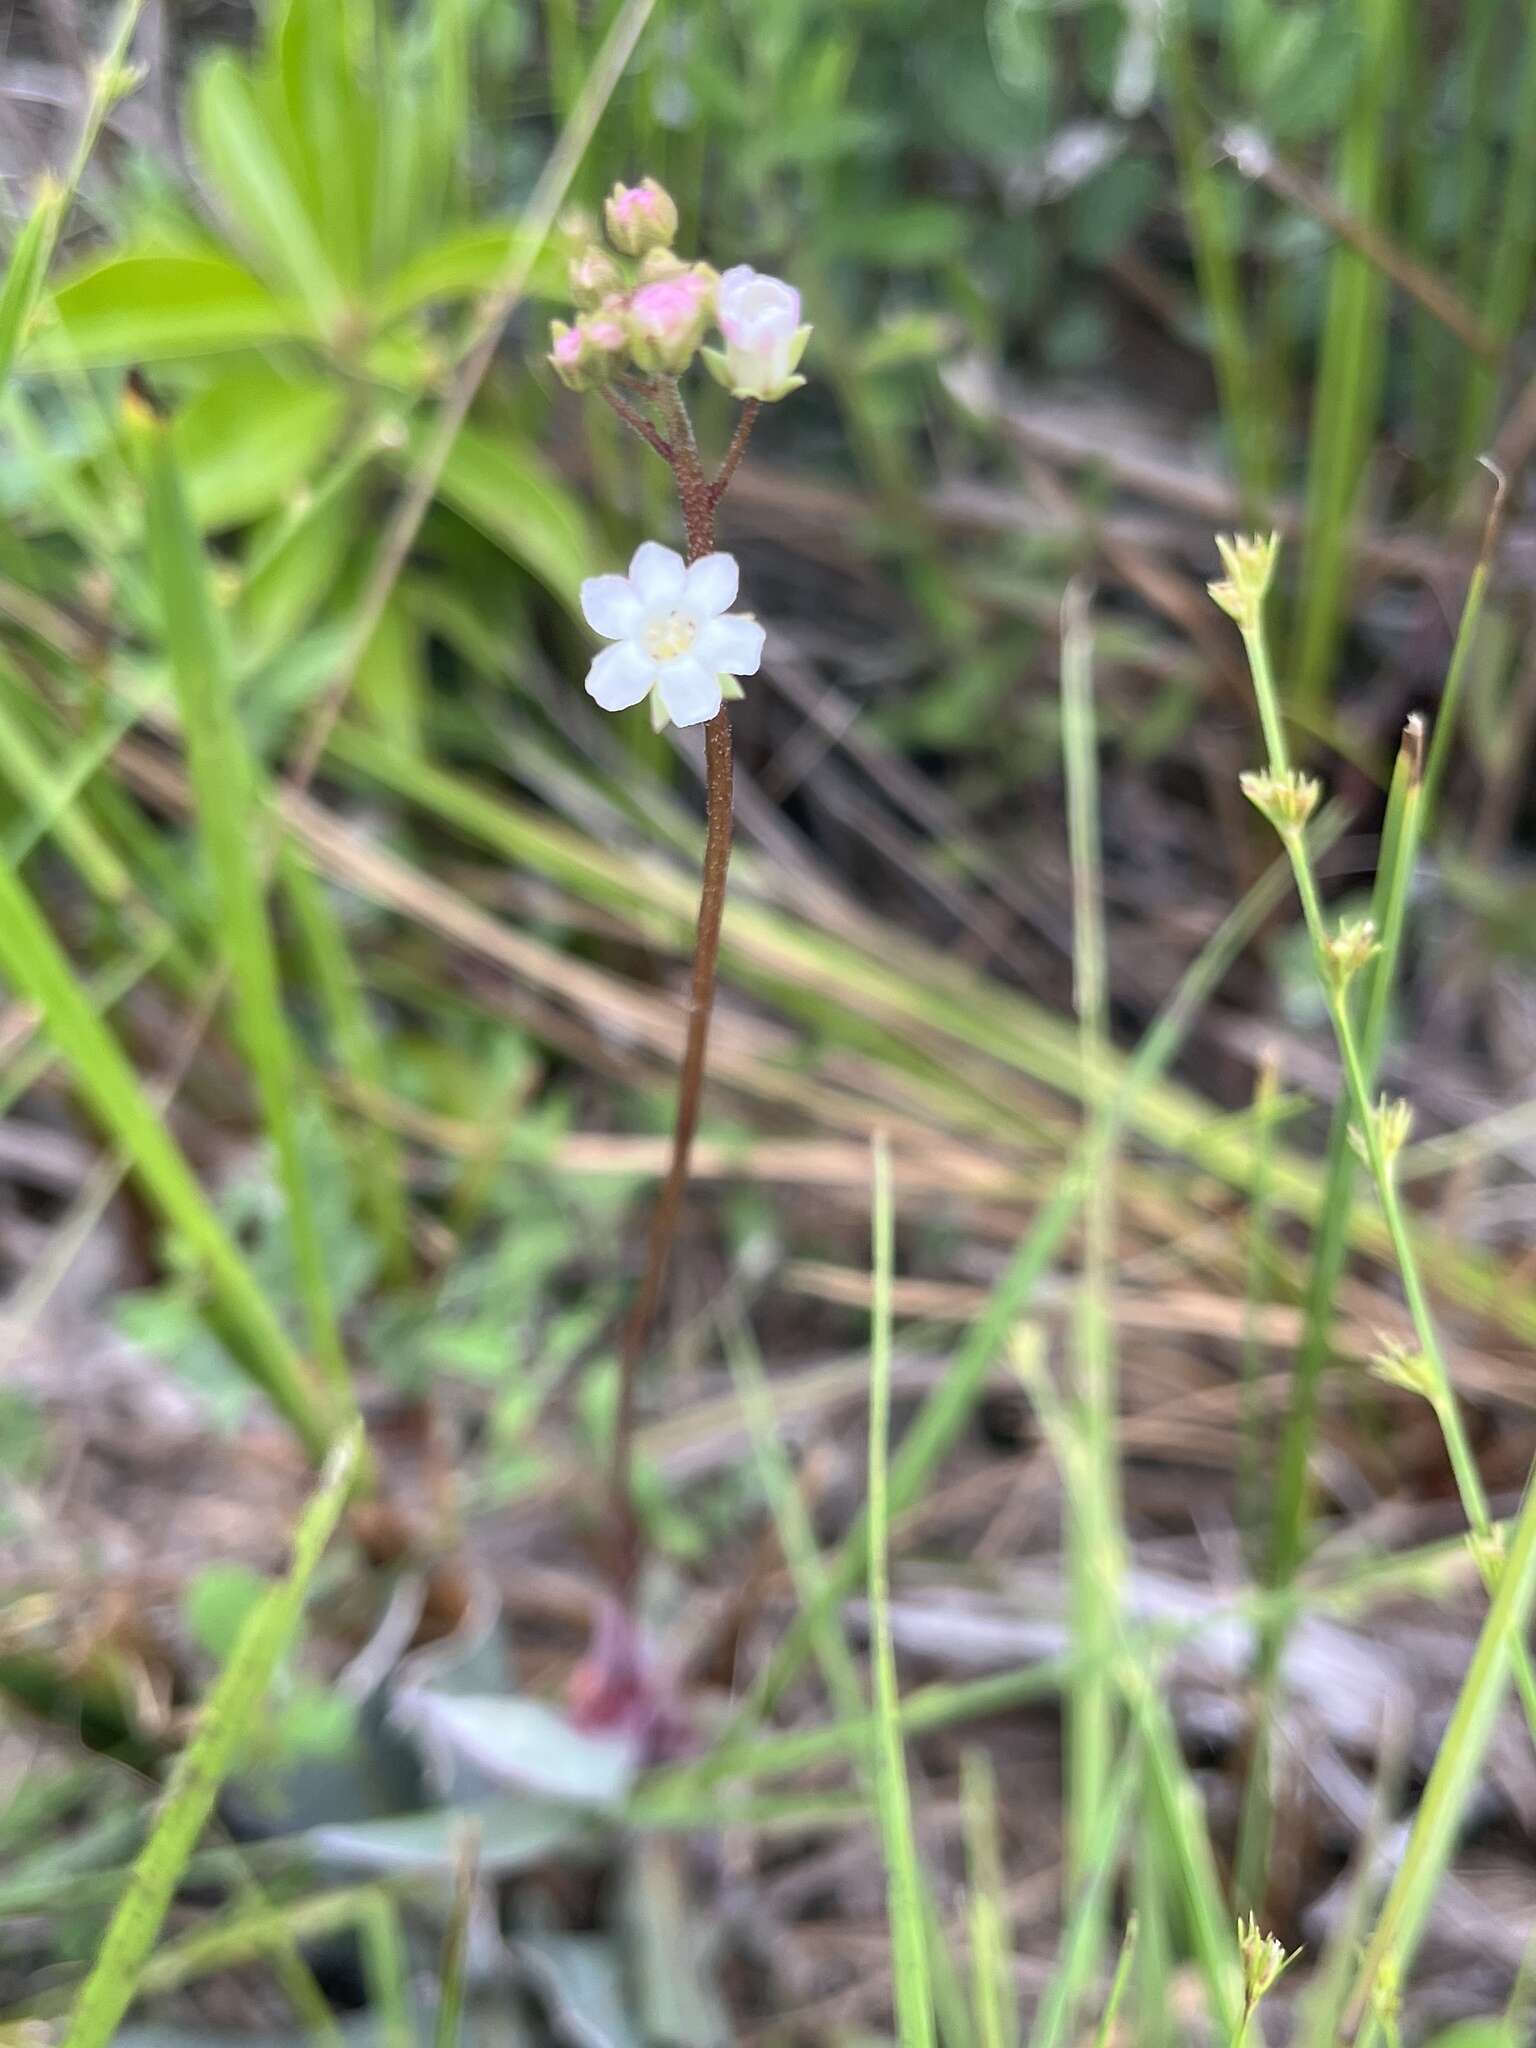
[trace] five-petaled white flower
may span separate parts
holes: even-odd
[[[674,550],[647,540],[635,550],[627,577],[611,574],[585,580],[581,588],[582,613],[594,631],[615,643],[599,652],[588,672],[585,689],[603,709],[619,712],[652,695],[652,721],[659,728],[669,719],[680,727],[708,722],[719,711],[723,697],[742,694],[732,678],[758,673],[765,636],[763,627],[749,615],[728,612],[738,590],[738,564],[728,553],[712,553],[687,566]]]

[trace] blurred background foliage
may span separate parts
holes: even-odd
[[[30,1501],[80,1418],[58,1351],[127,1338],[222,1432],[275,1404],[312,1451],[355,1397],[441,1402],[460,1435],[431,1504],[453,1530],[483,1508],[590,1518],[614,1397],[610,1339],[667,1121],[699,838],[694,754],[590,711],[576,589],[646,535],[676,538],[665,476],[601,408],[562,393],[542,363],[546,319],[565,308],[563,236],[530,233],[529,204],[625,10],[607,0],[279,0],[217,4],[18,14],[9,49],[39,95],[7,102],[11,254],[0,317],[0,793],[4,1107],[56,1143],[7,1214],[6,1475]],[[642,1473],[653,1536],[681,1574],[742,1554],[755,1483],[715,1442],[720,1296],[777,1370],[863,1335],[868,1134],[894,1128],[907,1268],[975,1296],[1125,1068],[1114,1051],[1085,1064],[1072,1024],[1071,882],[1062,853],[1058,607],[1070,576],[1093,577],[1115,1028],[1130,1042],[1266,860],[1233,792],[1256,747],[1230,635],[1203,599],[1213,527],[1276,522],[1291,541],[1275,612],[1298,741],[1372,835],[1404,710],[1434,705],[1490,488],[1474,457],[1494,447],[1515,483],[1507,558],[1474,651],[1454,804],[1419,898],[1396,1053],[1433,1016],[1442,1129],[1530,1075],[1529,545],[1517,484],[1536,426],[1528,313],[1536,235],[1536,5],[1388,0],[657,0],[560,207],[593,212],[614,177],[659,176],[679,201],[686,251],[792,278],[815,326],[806,391],[765,414],[723,523],[772,638],[766,672],[739,711],[741,822],[702,1186],[668,1337],[689,1402],[651,1423]],[[1183,1072],[1136,1099],[1124,1199],[1137,1247],[1235,1298],[1257,1271],[1280,1304],[1301,1298],[1303,1259],[1279,1237],[1254,1264],[1244,1200],[1296,1224],[1317,1216],[1316,991],[1287,931],[1249,945]],[[176,1728],[140,1675],[162,1654],[106,1629],[89,1644],[0,1640],[0,1678],[30,1699],[135,1758],[163,1753]],[[1536,1327],[1518,1200],[1490,1198],[1474,1229],[1425,1234],[1436,1285],[1513,1342]],[[194,1536],[174,1562],[198,1659],[233,1642],[253,1589]],[[431,451],[493,294],[515,273],[527,288],[439,469]],[[1279,1022],[1304,1048],[1281,1101],[1254,1111],[1255,1024]],[[275,1730],[307,1753],[352,1725],[296,1677]],[[425,476],[426,514],[398,552],[397,510]],[[718,447],[728,408],[704,385],[700,431]],[[1360,895],[1360,858],[1330,877],[1344,908]],[[1358,1206],[1350,1241],[1378,1254],[1375,1213]],[[71,57],[117,40],[100,76]]]

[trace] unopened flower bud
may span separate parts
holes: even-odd
[[[551,323],[551,347],[547,358],[557,377],[569,390],[580,391],[590,388],[590,379],[587,373],[585,340],[578,328],[557,320]]]
[[[637,277],[641,284],[661,281],[686,274],[691,267],[701,269],[705,266],[691,266],[670,247],[658,246],[647,251],[638,264]]]
[[[583,315],[577,325],[589,352],[593,366],[599,370],[604,378],[613,373],[628,346],[629,335],[624,316],[622,300]]]
[[[1218,536],[1216,543],[1227,577],[1207,585],[1210,596],[1247,633],[1257,630],[1265,596],[1271,584],[1279,548],[1279,536],[1273,532],[1267,536]]]
[[[1336,933],[1324,941],[1322,949],[1323,969],[1331,985],[1340,992],[1381,950],[1373,920],[1365,919],[1343,919]]]
[[[676,375],[686,369],[697,351],[710,316],[714,290],[714,276],[699,265],[678,275],[639,286],[628,301],[628,322],[631,352],[636,365],[644,371]]]
[[[1303,829],[1315,810],[1321,795],[1321,785],[1313,778],[1293,769],[1278,775],[1266,770],[1243,773],[1239,779],[1241,790],[1283,837],[1290,837]]]
[[[716,297],[716,319],[726,345],[724,351],[705,350],[705,361],[712,375],[738,398],[772,402],[788,395],[807,381],[795,372],[812,330],[800,321],[801,303],[799,293],[785,282],[741,264],[723,274]]]
[[[670,246],[678,229],[678,211],[671,197],[654,178],[646,177],[639,185],[631,187],[615,184],[605,204],[605,219],[610,240],[621,253],[639,257],[652,248]]]
[[[569,288],[577,307],[591,308],[600,304],[611,295],[622,292],[625,281],[617,263],[609,252],[596,243],[591,243],[578,251],[571,261],[568,271]]]
[[[562,211],[559,220],[559,231],[567,248],[574,251],[596,240],[601,232],[601,225],[589,210],[577,204],[571,204]]]
[[[552,322],[549,361],[559,379],[572,391],[586,391],[608,381],[615,371],[630,339],[623,320],[612,312],[602,311],[585,315],[572,327],[561,321]]]

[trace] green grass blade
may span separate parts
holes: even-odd
[[[966,1836],[974,2035],[979,2048],[1013,2048],[1017,2038],[1016,2007],[1009,1951],[1009,1933],[999,1832],[996,1776],[988,1752],[980,1748],[966,1750],[962,1758],[961,1796]]]
[[[1110,2048],[1110,2044],[1116,2037],[1116,2024],[1119,2012],[1137,1957],[1140,1929],[1139,1915],[1133,1910],[1129,1915],[1109,1992],[1094,2041],[1094,2048]]]
[[[88,887],[102,902],[120,906],[134,894],[134,881],[126,865],[108,845],[77,799],[78,776],[60,772],[45,756],[21,714],[11,701],[13,691],[19,698],[23,687],[11,663],[0,653],[0,772],[29,811],[28,835],[31,840],[48,832]]]
[[[400,1909],[389,1893],[376,1887],[363,1906],[357,1924],[370,2011],[379,2019],[382,2048],[419,2048],[412,2010],[409,1957]]]
[[[37,303],[56,244],[58,229],[66,202],[66,194],[55,182],[43,179],[30,217],[15,241],[0,292],[0,384],[9,376],[22,342],[26,325]]]
[[[1300,606],[1293,679],[1295,709],[1304,723],[1314,727],[1327,712],[1329,671],[1336,651],[1351,560],[1350,532],[1380,398],[1389,305],[1385,279],[1363,255],[1341,243],[1330,254],[1327,315],[1315,383]],[[1385,183],[1389,117],[1395,98],[1400,23],[1398,0],[1355,0],[1353,11],[1360,43],[1356,89],[1340,147],[1338,195],[1343,208],[1368,226],[1378,220]]]
[[[46,176],[40,183],[33,209],[12,250],[0,296],[0,387],[6,382],[25,341],[27,326],[41,295],[62,226],[109,109],[134,81],[124,62],[146,0],[125,0],[104,53],[91,70],[91,89],[79,131],[76,149],[62,186]]]
[[[451,1910],[445,1935],[439,1973],[439,2004],[433,2032],[433,2048],[458,2048],[461,2037],[468,1983],[470,1923],[474,1905],[477,1879],[479,1850],[477,1830],[471,1825],[460,1845]]]
[[[351,1403],[350,1381],[298,1128],[298,1065],[283,1005],[276,949],[267,913],[261,823],[254,766],[238,718],[221,621],[215,609],[204,552],[187,503],[167,428],[146,417],[137,426],[147,445],[147,536],[185,739],[200,840],[218,899],[222,953],[233,986],[238,1033],[253,1075],[274,1154],[306,1317],[318,1359],[342,1400]]]
[[[341,1066],[348,1077],[382,1096],[389,1089],[384,1046],[344,932],[323,885],[289,843],[279,854],[281,876],[298,932],[314,971],[315,986]],[[401,1279],[410,1271],[410,1226],[405,1162],[399,1142],[380,1120],[364,1112],[360,1136],[361,1190],[388,1274]]]
[[[30,891],[15,870],[0,862],[0,968],[17,992],[39,1005],[49,1032],[95,1117],[124,1154],[167,1223],[180,1233],[207,1271],[213,1292],[211,1311],[240,1363],[266,1391],[313,1455],[322,1456],[335,1431],[328,1407],[140,1082],[124,1052],[60,948]]]
[[[936,2037],[919,1858],[915,1842],[900,1719],[900,1699],[889,1613],[888,1559],[890,1504],[887,1470],[893,1337],[894,1218],[888,1145],[877,1138],[874,1148],[873,1256],[874,1302],[871,1336],[868,1497],[868,1588],[874,1684],[874,1775],[885,1860],[897,2027],[903,2048],[934,2048]]]
[[[1406,1974],[1436,1890],[1450,1858],[1467,1805],[1478,1785],[1495,1721],[1507,1691],[1513,1663],[1523,1648],[1536,1594],[1536,1487],[1528,1485],[1506,1554],[1495,1568],[1493,1597],[1454,1708],[1445,1729],[1398,1870],[1385,1899],[1359,1969],[1351,2005],[1351,2018],[1360,2021],[1384,1968]],[[1359,2048],[1368,2048],[1377,2031],[1377,2021],[1366,2015]]]
[[[1210,329],[1210,349],[1229,446],[1249,519],[1261,522],[1273,485],[1273,427],[1260,385],[1255,354],[1244,313],[1244,282],[1233,232],[1234,212],[1221,185],[1208,131],[1200,112],[1190,0],[1174,0],[1166,18],[1164,47],[1173,140],[1200,297]]]
[[[1511,104],[1516,111],[1509,132],[1499,185],[1501,196],[1498,220],[1490,242],[1480,313],[1485,326],[1502,341],[1514,336],[1529,303],[1536,250],[1536,130],[1527,113],[1536,100],[1536,6],[1527,1],[1523,29],[1523,50]],[[1490,412],[1497,389],[1497,372],[1480,359],[1468,357],[1451,479],[1454,486],[1488,430]]]
[[[1130,1741],[1105,1789],[1088,1843],[1093,1855],[1084,1859],[1084,1874],[1062,1930],[1059,1965],[1039,2010],[1029,2048],[1059,2048],[1071,2036],[1074,2015],[1082,2011],[1099,1978],[1099,1957],[1103,1948],[1102,1935],[1120,1865],[1121,1840],[1133,1809],[1132,1794],[1139,1784],[1142,1763],[1138,1742]],[[1120,1981],[1127,1966],[1127,1950],[1123,1946],[1115,1977]]]
[[[1113,1271],[1115,1226],[1115,1149],[1112,1137],[1102,1145],[1084,1202],[1081,1267],[1073,1326],[1072,1420],[1078,1483],[1068,1488],[1068,1563],[1074,1633],[1084,1652],[1084,1677],[1074,1691],[1067,1727],[1068,1884],[1080,1888],[1089,1868],[1085,1860],[1109,1777],[1117,1733],[1108,1654],[1118,1636],[1122,1545],[1116,1441],[1118,1391],[1109,1298]],[[1066,782],[1073,913],[1075,1005],[1078,1013],[1085,1102],[1092,1100],[1092,1077],[1100,1068],[1109,1044],[1106,934],[1104,925],[1092,639],[1085,589],[1074,583],[1063,603],[1060,676],[1062,743]]]
[[[359,1460],[361,1433],[353,1428],[327,1456],[320,1482],[295,1531],[293,1561],[286,1577],[271,1588],[246,1619],[228,1661],[205,1702],[194,1733],[173,1768],[156,1824],[133,1868],[129,1883],[74,2007],[63,2048],[106,2048],[132,2001],[166,1911],[239,1749],[260,1712],[270,1682],[295,1630],[313,1574],[343,1512]]]
[[[1126,1126],[1138,1094],[1166,1069],[1198,1011],[1286,892],[1287,876],[1283,863],[1276,863],[1249,892],[1202,949],[1129,1061],[1121,1086],[1101,1112],[1087,1138],[1066,1165],[1054,1191],[1018,1247],[984,1312],[970,1327],[943,1382],[930,1395],[904,1436],[890,1474],[892,1512],[899,1515],[920,1498],[930,1475],[961,1434],[983,1382],[1037,1286],[1055,1260],[1096,1171],[1100,1152]],[[764,1715],[804,1664],[814,1627],[805,1613],[798,1616],[739,1716],[740,1725],[750,1726]],[[868,1515],[858,1518],[828,1574],[828,1600],[845,1598],[863,1575]]]
[[[1231,2040],[1242,2017],[1242,1974],[1230,1915],[1224,1898],[1201,1799],[1185,1765],[1167,1707],[1142,1662],[1122,1662],[1122,1690],[1144,1746],[1153,1812],[1161,1830],[1168,1867],[1177,1876],[1193,1948],[1205,1982],[1212,2021],[1219,2039]]]
[[[1459,724],[1459,716],[1508,501],[1508,482],[1491,462],[1487,465],[1494,476],[1494,492],[1484,524],[1478,558],[1469,581],[1435,720],[1424,775],[1424,813],[1427,821],[1434,821],[1440,787]]]
[[[1268,1564],[1262,1497],[1268,1482],[1267,1433],[1254,1396],[1261,1365],[1254,1323],[1269,1294],[1269,1276],[1274,1247],[1274,1222],[1266,1175],[1257,1182],[1248,1220],[1247,1277],[1242,1367],[1243,1409],[1238,1485],[1238,1517],[1253,1575],[1262,1576]],[[1252,1739],[1240,1819],[1233,1886],[1237,1906],[1257,1911],[1262,1907],[1270,1844],[1272,1743],[1277,1703],[1280,1631],[1277,1627],[1261,1639]],[[1278,1072],[1272,1057],[1267,1055],[1260,1069],[1255,1094],[1261,1138],[1272,1131],[1279,1094]],[[1297,1428],[1300,1475],[1297,1516],[1304,1511],[1314,1415],[1308,1414],[1306,1426]],[[1261,1165],[1267,1154],[1267,1144],[1260,1154]]]

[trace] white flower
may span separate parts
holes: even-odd
[[[658,728],[670,718],[679,727],[708,722],[720,709],[723,695],[740,696],[731,678],[758,672],[765,636],[763,627],[749,615],[728,612],[738,590],[738,567],[732,555],[715,552],[687,566],[674,550],[649,540],[637,547],[626,578],[615,573],[585,580],[581,588],[582,612],[591,628],[614,643],[597,655],[588,672],[585,689],[604,710],[625,710],[652,694],[652,718]]]
[[[795,373],[812,329],[800,322],[800,293],[780,279],[756,272],[750,265],[739,265],[723,273],[715,297],[715,319],[726,344],[725,352],[705,350],[709,371],[737,397],[775,402],[801,386],[806,380]]]

